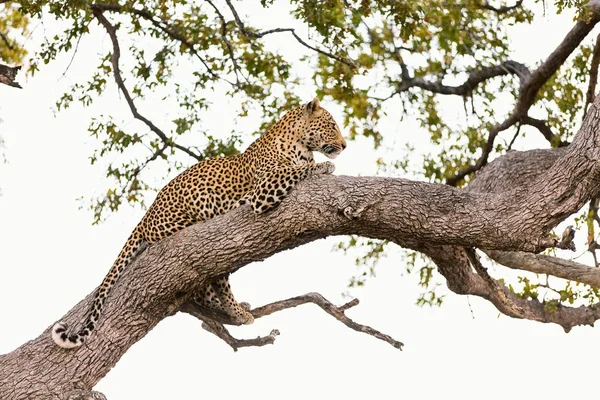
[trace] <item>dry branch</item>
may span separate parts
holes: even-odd
[[[358,299],[354,299],[338,307],[331,303],[321,295],[317,293],[309,293],[304,295],[295,297],[285,300],[278,301],[249,311],[257,319],[278,312],[301,305],[311,303],[316,305],[333,317],[355,331],[362,332],[384,341],[396,348],[402,351],[403,343],[397,341],[388,335],[382,333],[370,327],[356,323],[345,315],[345,311],[359,304]],[[204,321],[203,328],[219,337],[235,350],[236,352],[238,348],[253,346],[263,346],[267,344],[273,344],[276,336],[280,334],[277,329],[272,330],[268,336],[260,337],[253,339],[240,339],[234,338],[222,324],[206,316],[205,310],[193,301],[189,301],[182,306],[181,311],[188,313]]]

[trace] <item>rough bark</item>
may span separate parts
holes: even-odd
[[[54,345],[47,329],[37,338],[0,357],[0,398],[7,400],[31,398],[59,399],[78,391],[89,391],[116,363],[129,347],[142,338],[162,319],[180,310],[194,292],[215,276],[236,270],[251,262],[262,260],[280,251],[331,235],[353,234],[392,241],[402,246],[422,251],[431,256],[448,280],[449,287],[459,293],[471,293],[487,298],[506,314],[569,326],[579,323],[590,323],[599,317],[596,308],[562,309],[550,314],[541,304],[520,299],[496,284],[480,268],[475,274],[464,248],[477,248],[506,251],[538,251],[559,243],[548,237],[549,230],[592,198],[600,195],[600,98],[596,98],[581,129],[571,145],[563,149],[539,151],[526,154],[531,162],[522,164],[522,168],[512,168],[525,158],[522,153],[507,154],[510,175],[503,174],[502,161],[490,165],[481,175],[481,184],[473,183],[470,190],[460,190],[450,186],[390,178],[333,176],[317,177],[302,183],[279,208],[258,218],[246,207],[183,230],[153,246],[140,256],[124,274],[112,293],[97,331],[87,345],[75,350],[64,350]],[[89,295],[60,320],[81,320],[93,297]],[[535,178],[518,186],[522,176]]]

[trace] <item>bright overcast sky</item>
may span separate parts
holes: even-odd
[[[509,319],[480,299],[454,295],[442,286],[441,293],[448,293],[442,308],[420,308],[414,305],[420,291],[415,274],[407,276],[401,257],[394,251],[378,265],[376,278],[369,281],[365,288],[351,291],[362,303],[347,313],[353,320],[373,327],[405,343],[403,353],[370,336],[352,331],[314,306],[307,305],[258,320],[251,326],[230,329],[240,339],[266,335],[275,327],[282,332],[273,346],[242,349],[235,354],[225,343],[201,329],[199,320],[179,314],[163,321],[141,341],[132,347],[97,387],[110,400],[224,398],[272,399],[369,398],[478,399],[588,397],[596,392],[599,332],[585,326],[566,334],[558,326]],[[6,142],[7,165],[0,165],[0,307],[4,327],[0,335],[0,353],[6,353],[37,336],[98,285],[144,211],[125,207],[99,226],[91,226],[91,212],[79,210],[78,197],[89,197],[108,185],[100,167],[90,166],[88,158],[95,144],[86,131],[90,117],[112,113],[131,121],[125,102],[112,87],[92,109],[82,109],[78,106],[54,116],[52,106],[71,83],[83,79],[93,65],[88,61],[111,46],[107,37],[96,30],[95,38],[85,41],[66,77],[61,77],[71,57],[62,57],[29,80],[19,76],[23,91],[0,85],[0,134]],[[331,250],[339,239],[329,238],[277,255],[265,261],[244,267],[231,278],[235,297],[256,306],[315,290],[337,304],[349,300],[341,296],[350,277],[356,272],[352,258]],[[531,65],[549,54],[573,25],[572,16],[541,16],[532,28],[514,30],[515,59]],[[368,140],[350,142],[347,150],[336,160],[337,174],[373,174],[375,155]],[[413,120],[399,124],[393,115],[385,121],[385,133],[398,145],[410,142],[426,153],[426,140],[420,140]],[[223,111],[227,103],[217,99],[214,112],[202,126],[221,135],[229,133],[236,122]],[[289,13],[278,8],[270,14],[261,15],[263,26],[288,25]],[[159,100],[145,102],[141,112],[155,120],[167,111]],[[271,45],[294,49],[287,36],[269,39]],[[306,101],[313,97],[312,88],[306,88]],[[492,269],[492,274],[505,274],[504,269]],[[43,30],[36,30],[32,45]],[[155,176],[159,182],[173,177]]]

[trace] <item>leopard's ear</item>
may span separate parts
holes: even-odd
[[[318,98],[316,96],[313,100],[306,105],[306,114],[308,115],[312,115],[314,114],[321,109],[320,103]]]

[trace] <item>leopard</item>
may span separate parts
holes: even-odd
[[[330,174],[336,169],[331,161],[315,162],[313,152],[320,152],[330,159],[336,158],[347,146],[339,126],[331,114],[320,105],[319,99],[315,97],[312,101],[294,108],[286,113],[264,134],[258,137],[244,152],[229,156],[209,158],[198,162],[181,173],[160,190],[144,216],[132,232],[109,271],[95,291],[91,307],[83,320],[72,330],[67,322],[59,321],[51,329],[52,340],[60,347],[69,349],[81,346],[96,329],[103,308],[111,290],[117,283],[124,270],[149,246],[191,225],[208,220],[242,206],[249,205],[256,216],[275,209],[288,195],[296,185],[310,176]],[[194,301],[211,312],[229,317],[231,325],[251,324],[254,320],[246,303],[237,302],[231,290],[228,273],[215,278],[192,296]]]

